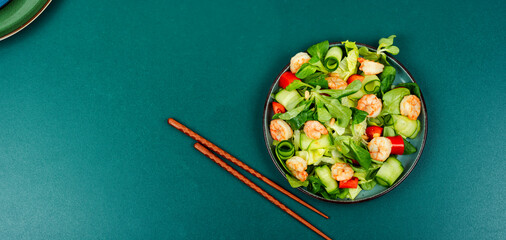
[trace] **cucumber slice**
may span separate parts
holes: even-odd
[[[331,177],[331,172],[328,166],[326,165],[325,165],[315,168],[315,172],[316,174],[322,182],[325,187],[325,189],[327,192],[331,192],[336,190],[338,187],[337,181]]]
[[[412,139],[416,138],[421,129],[421,124],[419,120],[415,120],[417,121],[417,127],[415,132],[410,136],[408,137]]]
[[[342,58],[343,54],[343,52],[341,48],[337,46],[333,46],[335,47],[330,48],[327,53],[323,62],[324,66],[330,71],[332,71],[336,70]]]
[[[381,83],[379,79],[376,75],[366,75],[362,83],[362,91],[363,91],[367,94],[373,94],[379,91]]]
[[[392,126],[394,123],[392,116],[393,115],[388,114],[389,115],[385,115],[383,118],[384,124],[387,126]]]
[[[360,90],[353,94],[348,96],[348,98],[353,100],[357,100],[361,98],[366,94],[362,89],[362,87]]]
[[[304,99],[297,91],[297,90],[288,91],[283,89],[284,90],[279,91],[275,96],[275,100],[284,106],[287,111],[291,110],[297,106]]]
[[[300,130],[295,130],[293,136],[293,142],[295,150],[298,150],[300,146]]]
[[[394,128],[391,126],[385,126],[383,130],[383,136],[386,137],[391,137],[396,136],[396,134]]]
[[[333,164],[337,163],[337,160],[333,158],[329,157],[323,157],[319,159],[320,162],[326,164]]]
[[[290,158],[294,155],[295,151],[293,143],[287,140],[283,140],[285,141],[281,141],[276,147],[275,152],[279,160],[285,161]]]
[[[323,156],[326,150],[324,149],[318,149],[314,150],[310,150],[309,153],[310,157],[307,163],[309,165],[318,165],[320,162],[320,160]]]
[[[376,178],[376,181],[379,185],[384,186],[389,186],[389,184],[381,179],[382,178]]]
[[[362,190],[360,186],[356,186],[358,187],[354,189],[349,189],[349,197],[352,201],[353,200],[357,197],[361,190]]]
[[[413,135],[415,136],[419,133],[415,132],[417,131],[417,124],[418,126],[417,120],[411,120],[407,117],[400,115],[392,115],[393,121],[394,121],[394,125],[393,125],[396,132],[405,138]]]
[[[322,135],[319,140],[313,140],[310,144],[308,148],[308,150],[319,149],[328,147],[332,145],[332,140],[329,134],[324,134],[326,135]]]
[[[311,143],[312,143],[313,139],[310,138],[305,135],[306,134],[301,132],[300,135],[300,148],[303,150],[307,150]]]
[[[378,183],[379,184],[383,186],[388,187],[392,185],[398,178],[402,173],[404,169],[400,161],[398,160],[394,157],[389,157],[383,164],[379,170],[376,175],[376,179]]]

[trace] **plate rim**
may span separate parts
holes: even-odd
[[[307,195],[316,199],[334,203],[347,204],[359,203],[378,198],[390,192],[403,182],[410,174],[416,166],[424,150],[428,131],[428,115],[425,102],[423,96],[422,90],[420,89],[420,99],[422,103],[422,108],[424,113],[424,137],[421,144],[420,150],[414,161],[412,166],[396,183],[379,193],[359,200],[339,199],[333,200],[324,198],[314,194],[301,187],[296,188]],[[264,105],[264,110],[262,116],[262,120],[264,140],[268,152],[272,161],[282,176],[286,179],[284,171],[282,170],[277,161],[268,142],[266,118],[267,118],[269,106],[269,102],[274,88],[277,84],[282,74],[289,69],[290,64],[288,63],[276,77],[269,90],[267,98]],[[411,74],[405,66],[391,55],[387,53],[387,58],[393,61],[400,66],[401,69],[406,72],[410,80],[417,83]],[[377,48],[358,42],[354,43],[359,47],[366,47],[370,50],[376,51]],[[342,42],[331,42],[328,47],[335,46],[343,46]]]
[[[29,20],[21,25],[21,26],[6,34],[2,36],[0,36],[0,41],[4,40],[14,35],[25,28],[26,27],[34,21],[37,17],[41,15],[41,14],[47,7],[52,1],[53,0],[46,0],[46,2]]]

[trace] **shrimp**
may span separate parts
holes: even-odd
[[[292,157],[286,161],[286,165],[290,171],[295,172],[305,171],[307,168],[307,162],[302,157],[296,156],[294,156]]]
[[[322,125],[319,121],[311,120],[312,121],[307,121],[304,125],[304,132],[306,135],[307,136],[312,139],[317,140],[323,135],[328,134],[328,131],[323,124]]]
[[[270,132],[273,139],[279,141],[286,140],[290,139],[293,135],[293,131],[288,123],[287,124],[284,120],[278,119],[276,119],[271,121],[270,126]]]
[[[365,95],[359,100],[356,108],[360,110],[367,111],[365,112],[369,113],[368,117],[372,117],[373,118],[377,117],[380,113],[382,109],[382,104],[381,100],[377,98],[374,94],[367,94],[369,95]]]
[[[340,78],[339,73],[335,72],[330,72],[329,75],[331,77],[335,77],[339,78],[339,76]]]
[[[303,182],[307,179],[308,175],[309,174],[305,171],[301,171],[299,172],[292,172],[295,177],[299,180]]]
[[[366,60],[363,58],[358,58],[358,60],[361,64],[359,68],[359,70],[363,71],[365,74],[366,75],[374,75],[378,74],[382,72],[384,68],[384,65],[380,63],[368,60]]]
[[[308,175],[309,174],[305,171],[307,168],[307,163],[303,158],[296,156],[292,157],[286,161],[286,165],[287,167],[297,179],[301,181],[305,181]]]
[[[346,181],[352,178],[354,174],[354,170],[346,163],[338,162],[333,165],[331,169],[332,177],[333,178],[337,181]]]
[[[300,68],[303,64],[308,62],[311,58],[307,53],[303,52],[300,52],[295,55],[295,56],[291,58],[290,65],[290,71],[295,74]]]
[[[417,96],[413,95],[409,95],[404,97],[400,104],[400,110],[401,114],[408,117],[408,118],[412,120],[416,120],[418,117],[420,113],[421,109],[421,104],[420,100]]]
[[[346,82],[338,77],[337,77],[330,76],[324,79],[328,81],[328,85],[330,89],[345,89],[348,85]]]
[[[391,152],[392,145],[391,141],[387,138],[383,137],[376,137],[369,142],[368,147],[370,154],[372,159],[383,162],[384,161],[388,158]]]

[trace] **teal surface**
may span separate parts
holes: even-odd
[[[289,187],[272,163],[264,146],[261,121],[263,106],[270,84],[292,55],[321,40],[339,41],[349,39],[374,46],[380,37],[397,34],[396,44],[401,50],[397,57],[409,70],[422,88],[428,109],[429,124],[427,145],[416,168],[401,185],[386,195],[372,201],[351,205],[333,204],[312,199],[296,190],[291,191],[331,217],[326,220],[250,176],[252,180],[334,239],[506,239],[505,176],[505,90],[505,6],[503,1],[429,1],[411,2],[345,1],[321,3],[310,1],[214,1],[204,4],[199,1],[95,1],[54,1],[40,17],[23,31],[0,43],[0,239],[320,239],[317,235],[240,182],[192,148],[193,141],[167,125],[166,118],[173,117],[211,140],[282,186]]]

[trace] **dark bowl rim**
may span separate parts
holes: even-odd
[[[343,200],[339,199],[333,200],[323,198],[312,193],[301,187],[298,187],[297,189],[313,198],[329,202],[346,204],[359,203],[378,198],[386,194],[394,189],[403,182],[416,166],[421,156],[425,146],[428,130],[428,116],[421,88],[420,91],[421,99],[424,116],[424,137],[418,154],[411,168],[407,170],[406,174],[397,181],[391,186],[378,194],[358,200]],[[278,75],[271,86],[266,100],[264,106],[264,111],[262,116],[262,120],[264,139],[266,146],[272,161],[282,176],[286,179],[285,173],[277,161],[268,142],[267,129],[267,125],[265,122],[268,112],[271,95],[274,88],[278,83],[281,75],[289,69],[289,64],[287,64]],[[406,67],[391,55],[387,53],[387,58],[393,61],[400,66],[402,70],[406,72],[410,79],[416,84],[416,81]],[[356,42],[357,47],[363,46],[375,51],[378,49],[369,45]],[[342,42],[333,42],[328,45],[331,46],[342,46]]]

